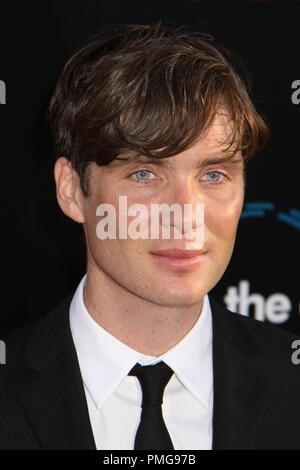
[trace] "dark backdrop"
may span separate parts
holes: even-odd
[[[17,1],[11,0],[9,5],[0,5],[0,96],[2,221],[2,282],[0,335],[42,316],[76,286],[85,271],[85,255],[80,227],[62,214],[56,203],[53,176],[54,156],[49,128],[45,122],[45,113],[58,76],[65,62],[79,45],[105,25],[115,23],[147,23],[160,18],[179,26],[187,25],[191,30],[209,32],[220,42],[242,56],[249,67],[253,80],[252,97],[258,109],[270,125],[272,136],[269,146],[249,164],[247,174],[246,201],[238,231],[236,248],[227,272],[212,293],[217,299],[236,311],[270,322],[298,334],[300,330],[299,303],[299,248],[300,213],[299,196],[299,127],[300,105],[299,34],[300,3],[295,1],[255,1],[113,0],[73,0]]]

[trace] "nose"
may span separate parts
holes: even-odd
[[[203,201],[199,192],[199,188],[196,188],[195,184],[187,179],[181,178],[181,181],[177,181],[168,195],[168,203],[170,210],[170,226],[174,228],[174,233],[176,231],[182,234],[184,233],[186,238],[193,238],[193,233],[195,236],[195,232],[200,226],[202,229],[204,222],[204,206]],[[167,226],[163,218],[162,225]],[[175,210],[171,210],[172,207]]]

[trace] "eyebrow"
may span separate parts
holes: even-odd
[[[122,166],[128,164],[134,164],[138,163],[153,164],[162,167],[171,167],[170,160],[173,157],[150,157],[140,154],[136,154],[131,156],[125,157],[117,157],[111,162],[111,166]],[[239,164],[244,162],[243,158],[241,154],[237,155],[237,152],[226,152],[226,155],[222,154],[215,154],[207,157],[199,162],[198,161],[197,167],[204,167],[210,165],[227,163],[232,164]]]
[[[225,163],[235,165],[239,164],[244,163],[244,160],[241,154],[237,156],[235,155],[237,154],[228,154],[228,153],[224,156],[225,155],[219,156],[214,156],[208,157],[201,161],[198,166],[206,166],[216,164],[221,164]]]
[[[169,157],[162,158],[154,157],[148,157],[144,155],[136,154],[135,155],[131,155],[127,157],[115,157],[115,159],[111,161],[111,165],[114,166],[122,166],[129,163],[130,164],[141,163],[150,164],[154,164],[160,166],[169,166],[169,162],[167,161],[162,161]]]

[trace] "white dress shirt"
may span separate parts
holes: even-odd
[[[162,409],[163,417],[175,450],[212,449],[213,378],[212,355],[212,326],[211,311],[208,296],[204,297],[202,312],[194,326],[179,343],[159,357],[145,355],[133,349],[119,340],[104,329],[92,318],[85,307],[83,293],[86,274],[81,281],[75,293],[70,306],[70,327],[77,354],[85,391],[91,425],[97,450],[133,450],[136,433],[140,422],[142,395],[140,383],[135,376],[128,376],[128,372],[138,362],[142,365],[148,365],[163,361],[175,372],[165,388]]]

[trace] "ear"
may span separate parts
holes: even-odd
[[[82,209],[83,205],[82,203],[83,195],[81,189],[79,176],[72,166],[71,162],[64,157],[60,157],[56,162],[54,168],[54,176],[56,184],[56,194],[58,203],[62,211],[69,217],[75,221],[81,223],[85,222],[84,214]]]

